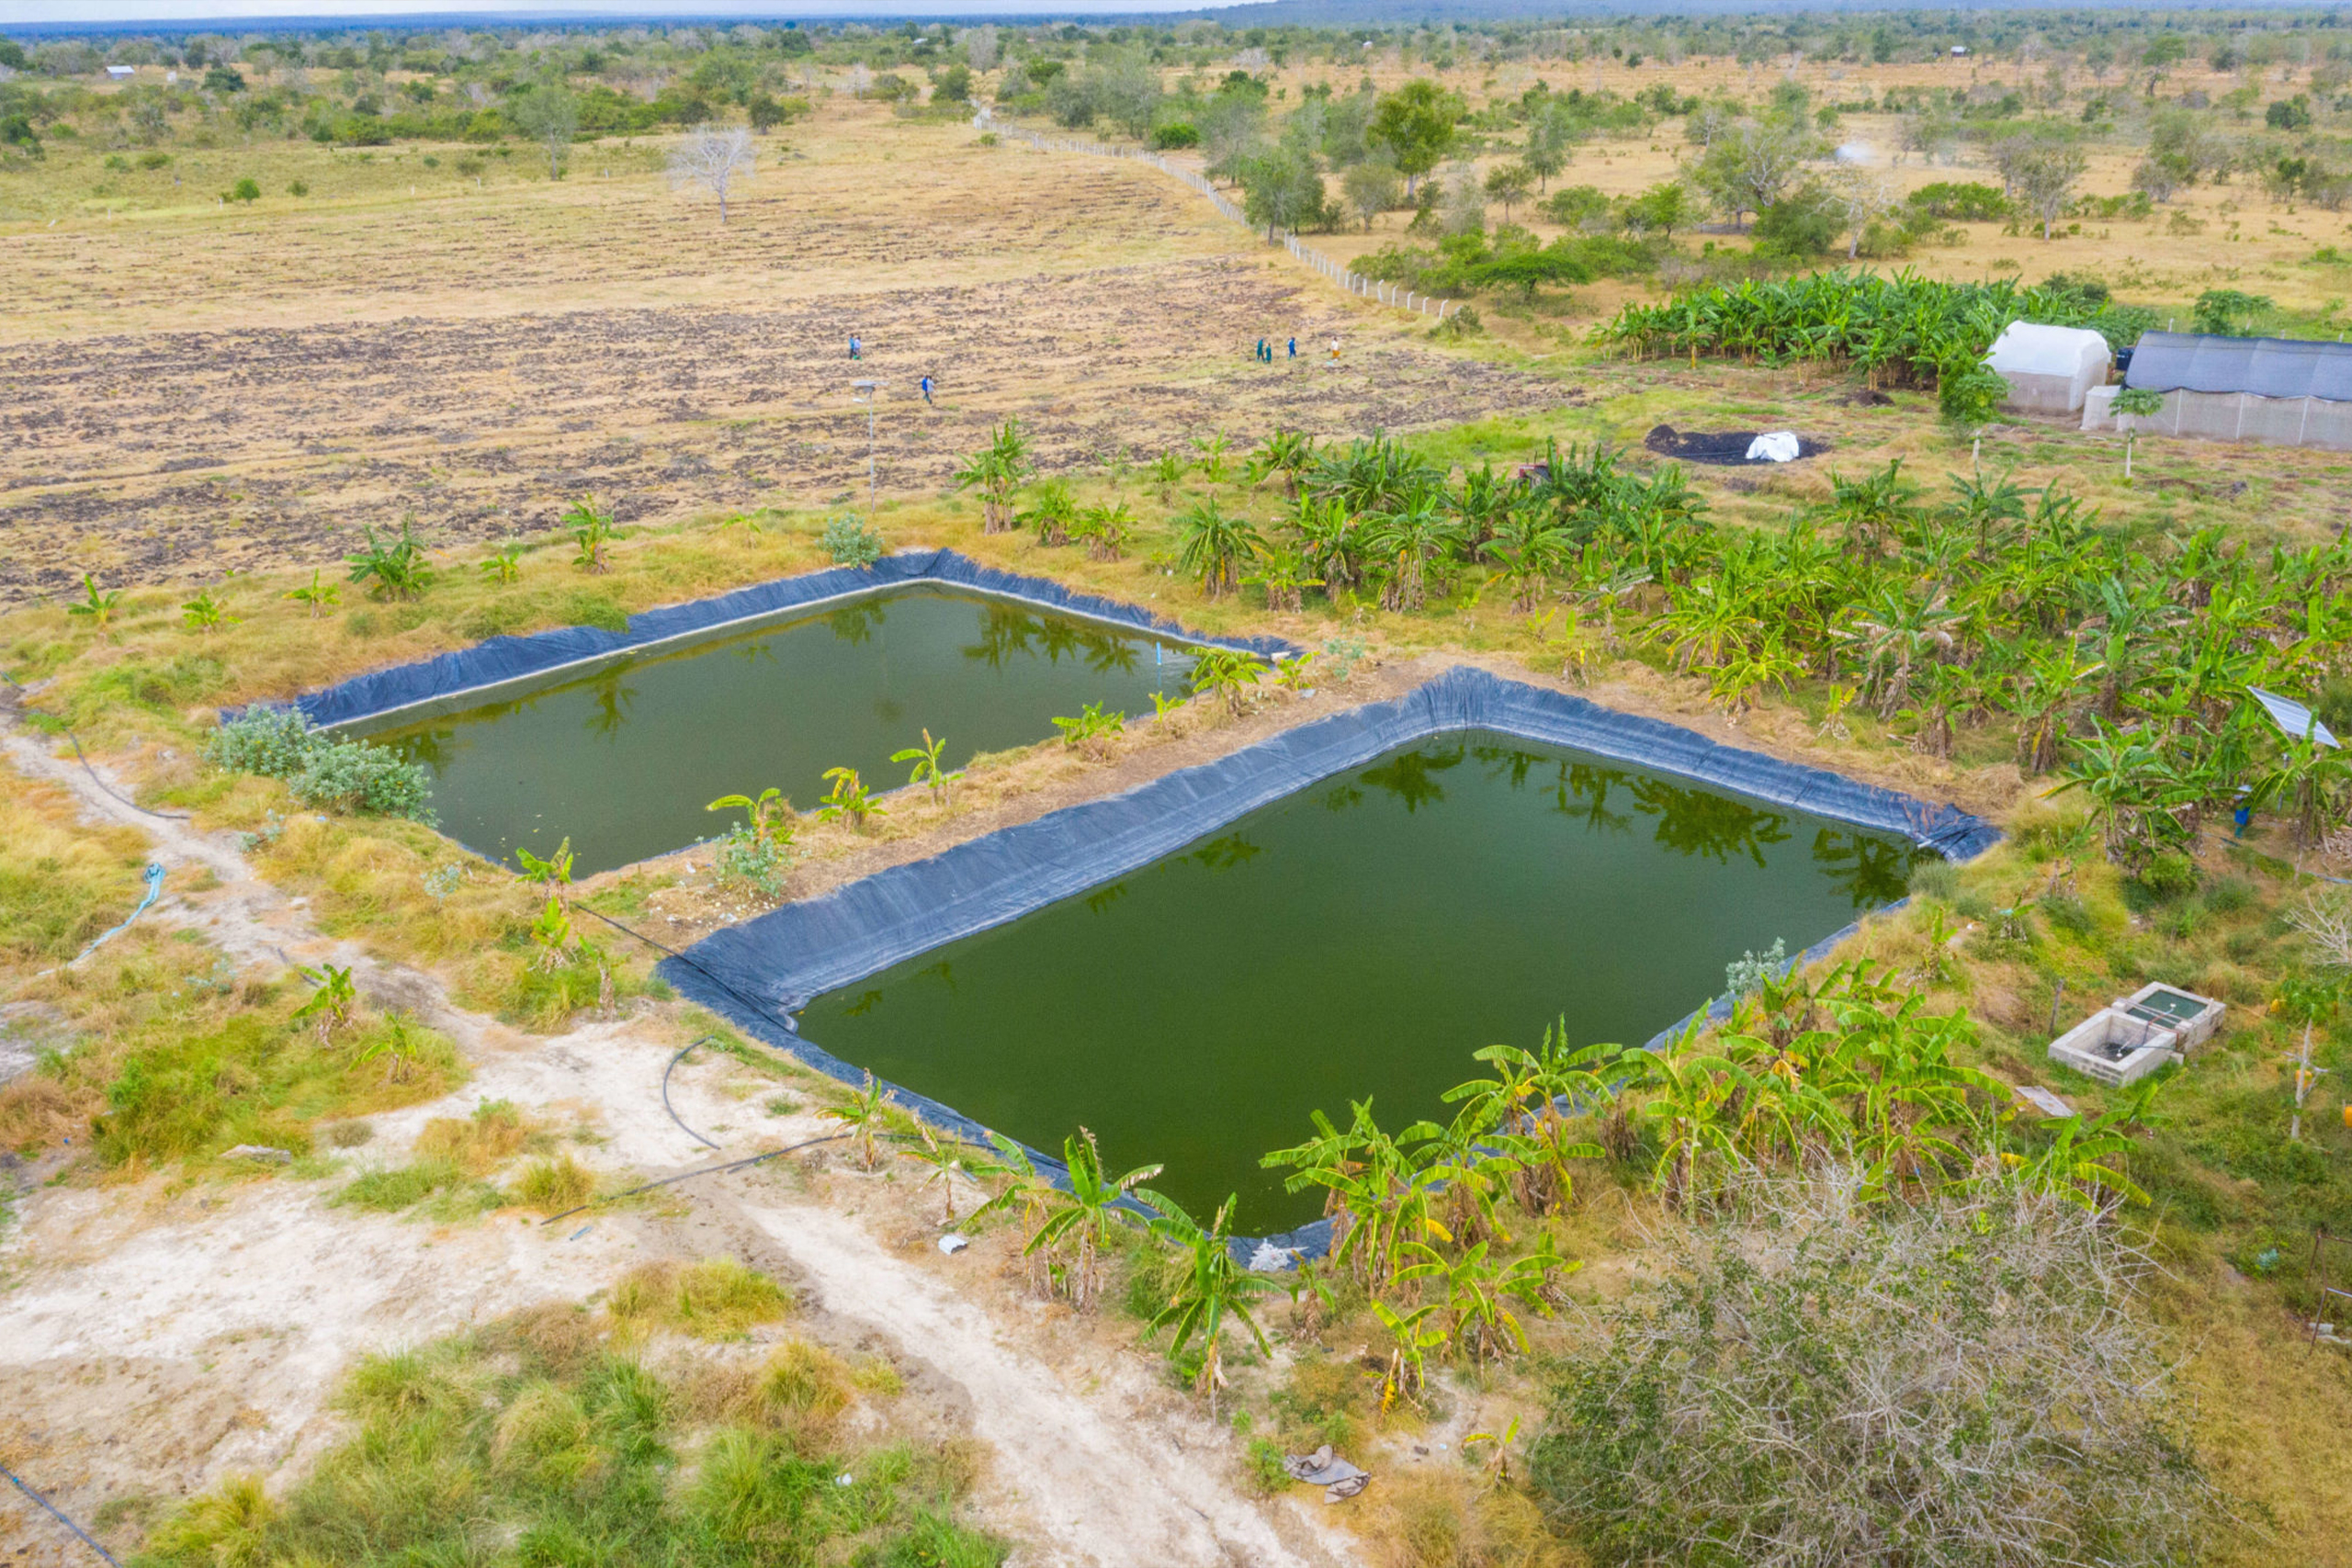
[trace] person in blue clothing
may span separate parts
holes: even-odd
[[[921,378],[919,384],[920,389],[927,405],[933,405],[933,378],[927,373]]]
[[[857,334],[851,333],[848,343],[848,355],[853,360],[862,360],[862,343]]]
[[[1266,357],[1267,347],[1265,339],[1259,339],[1252,357],[1262,362]]]
[[[1292,336],[1287,341],[1287,355],[1289,358],[1295,359],[1297,355],[1297,344],[1295,337]]]

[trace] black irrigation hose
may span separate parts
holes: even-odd
[[[780,1016],[763,1003],[747,995],[690,956],[639,931],[582,903],[573,907],[628,936],[695,970],[752,1010],[787,1032],[797,1036],[797,1032],[787,1018]]]
[[[108,1563],[119,1568],[118,1560],[69,1517],[60,1510],[21,1479],[4,1468],[0,1468],[0,1477],[4,1477],[62,1525],[93,1551]]]
[[[541,1222],[544,1226],[582,1213],[601,1203],[615,1201],[697,1177],[723,1173],[756,1165],[810,1147],[852,1137],[854,1133],[845,1132],[808,1141],[744,1159],[684,1173],[648,1183],[606,1197],[592,1199],[587,1202],[548,1217]]]
[[[666,1066],[661,1081],[661,1097],[665,1111],[680,1128],[707,1147],[718,1149],[720,1145],[685,1124],[675,1111],[671,1102],[668,1087],[672,1071],[691,1051],[703,1044],[716,1042],[720,1038],[715,1034],[705,1034],[674,1054]]]
[[[135,811],[158,818],[189,820],[189,814],[157,811],[141,806],[121,795],[106,783],[88,760],[75,733],[61,720],[60,726],[92,781],[105,794]],[[22,694],[26,691],[25,687],[4,671],[0,671],[0,679]],[[40,710],[26,709],[30,713]]]

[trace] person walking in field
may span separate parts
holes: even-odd
[[[862,341],[856,333],[851,333],[848,342],[848,355],[854,361],[862,360]]]
[[[933,397],[933,378],[927,373],[920,378],[919,386],[924,400],[928,406],[934,406]]]
[[[1292,336],[1287,341],[1287,355],[1289,358],[1295,359],[1298,354],[1297,342],[1295,336]]]
[[[1330,340],[1329,351],[1329,364],[1336,367],[1340,357],[1340,346],[1339,339],[1335,336]]]

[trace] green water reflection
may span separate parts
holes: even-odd
[[[1178,692],[1190,661],[1185,649],[1088,622],[925,587],[867,599],[792,621],[552,681],[507,699],[380,729],[373,738],[427,765],[442,829],[473,849],[506,860],[517,845],[543,852],[569,835],[582,874],[668,852],[723,829],[735,818],[706,813],[705,803],[721,795],[778,786],[805,809],[823,793],[820,773],[833,766],[853,766],[876,788],[904,783],[905,769],[888,761],[927,728],[948,740],[944,764],[1053,736],[1052,717],[1076,714],[1090,700],[1131,715],[1149,712],[1152,691]]]
[[[1263,808],[1130,875],[813,1000],[800,1019],[804,1034],[828,1050],[1042,1148],[1083,1123],[1118,1167],[1164,1160],[1162,1186],[1200,1213],[1237,1191],[1241,1228],[1264,1232],[1314,1218],[1317,1201],[1285,1194],[1256,1158],[1304,1137],[1314,1108],[1345,1120],[1347,1100],[1370,1095],[1385,1125],[1440,1113],[1442,1090],[1475,1075],[1470,1052],[1500,1040],[1532,1045],[1561,1013],[1576,1040],[1644,1041],[1722,988],[1725,963],[1784,937],[1793,952],[1903,892],[1918,852],[1906,843],[1496,735],[1475,732],[1408,748]]]

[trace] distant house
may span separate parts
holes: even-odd
[[[136,68],[129,65],[109,65],[105,67],[105,73],[110,78],[116,80],[127,80],[136,75]]]
[[[2113,410],[2116,389],[2097,389],[2084,405],[2083,429],[2132,428],[2143,433],[2276,444],[2352,451],[2352,344],[2318,341],[2149,332],[2141,336],[2129,362],[2123,386],[2162,393],[2165,406],[2154,415],[2117,415]]]
[[[1952,46],[1950,51],[1950,55],[1954,58],[1967,57],[1971,51],[1966,46]]]

